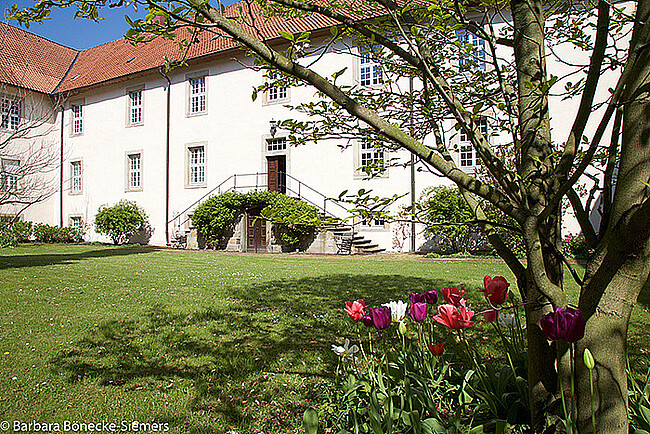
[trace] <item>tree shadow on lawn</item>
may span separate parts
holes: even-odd
[[[23,255],[16,255],[0,256],[0,269],[20,268],[25,267],[47,266],[57,264],[70,264],[76,261],[98,258],[118,256],[122,256],[154,252],[161,249],[154,246],[128,246],[126,247],[104,248],[96,250],[92,250],[75,253],[47,254]]]
[[[214,428],[229,425],[252,431],[253,427],[272,432],[285,432],[286,427],[297,426],[304,410],[323,400],[326,391],[332,384],[337,361],[329,346],[347,336],[355,341],[359,324],[353,324],[343,310],[344,301],[363,298],[376,306],[393,299],[407,299],[410,292],[450,286],[451,282],[394,275],[354,275],[340,274],[291,280],[274,281],[233,289],[225,303],[210,305],[197,301],[195,310],[178,313],[164,304],[152,306],[145,316],[135,319],[113,319],[103,321],[70,347],[61,350],[52,360],[55,371],[68,376],[70,382],[75,382],[87,377],[94,378],[101,387],[146,387],[155,396],[180,385],[179,380],[188,381],[193,395],[188,412],[170,418],[170,414],[161,414],[154,419],[185,427],[190,432],[210,432],[193,414],[204,412]]]

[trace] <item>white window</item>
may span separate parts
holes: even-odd
[[[203,146],[188,147],[189,158],[188,175],[189,185],[195,186],[205,184],[205,147]]]
[[[81,134],[83,131],[83,106],[81,103],[71,104],[72,118],[72,134]]]
[[[382,81],[382,68],[380,63],[379,54],[381,50],[379,46],[374,46],[370,49],[362,47],[359,48],[360,62],[360,82],[361,86],[367,86],[380,84]]]
[[[18,183],[20,175],[20,160],[5,159],[1,159],[1,186],[0,190],[8,192],[18,190]]]
[[[370,141],[365,140],[360,143],[360,156],[359,160],[362,168],[367,167],[373,169],[383,169],[385,161],[384,158],[384,148],[374,146]]]
[[[83,220],[81,216],[70,216],[69,219],[69,226],[76,229],[81,229],[83,226]]]
[[[128,101],[129,107],[128,111],[129,125],[137,125],[142,123],[142,91],[140,88],[139,90],[128,91]]]
[[[367,228],[376,228],[380,227],[382,228],[386,225],[386,220],[383,218],[364,218],[361,222],[361,226]]]
[[[281,151],[287,149],[287,145],[286,140],[285,138],[275,138],[271,139],[267,139],[267,152]]]
[[[82,161],[74,161],[70,163],[71,177],[71,193],[82,193]]]
[[[462,48],[459,57],[459,66],[472,65],[474,69],[486,70],[485,55],[485,41],[474,34],[466,30],[459,30],[457,34],[458,41],[462,43],[467,44],[467,46]]]
[[[127,158],[128,168],[128,190],[141,190],[141,153],[135,153],[133,154],[128,154]]]
[[[465,131],[461,128],[460,135],[460,143],[459,147],[460,157],[460,167],[471,167],[479,164],[476,158],[474,149]],[[488,136],[488,131],[487,120],[484,118],[480,118],[475,121],[480,132],[487,140]]]
[[[22,103],[20,99],[2,98],[1,105],[1,128],[15,131],[19,128],[20,123]]]
[[[195,114],[204,113],[206,110],[206,76],[201,77],[191,78],[189,81],[190,92],[189,107],[189,114]]]
[[[278,72],[271,71],[269,74],[268,102],[283,100],[286,99],[288,94],[287,87],[281,84],[277,83],[277,80],[281,78],[281,76]]]

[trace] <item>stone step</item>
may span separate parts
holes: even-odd
[[[379,253],[384,251],[387,249],[377,247],[375,248],[364,248],[362,251],[362,253],[371,254]]]

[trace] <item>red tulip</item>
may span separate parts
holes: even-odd
[[[488,322],[492,322],[496,321],[499,316],[499,311],[495,309],[490,308],[490,309],[486,311],[483,313],[485,321]]]
[[[345,304],[345,310],[351,318],[352,320],[356,321],[360,320],[365,316],[366,310],[364,301],[361,299],[359,299],[354,302],[347,301]]]
[[[440,343],[438,344],[429,344],[428,347],[431,352],[434,356],[440,356],[443,354],[444,350],[444,343]]]
[[[465,299],[460,299],[458,307],[450,304],[441,305],[439,308],[439,314],[433,317],[433,320],[452,329],[459,329],[469,327],[474,323],[470,320],[474,314],[474,312],[468,309],[465,304]]]
[[[443,298],[447,303],[455,306],[459,306],[460,300],[463,300],[463,296],[465,291],[461,285],[460,289],[454,287],[442,288]]]
[[[480,290],[490,302],[491,304],[496,305],[502,304],[507,300],[508,290],[509,284],[504,277],[500,276],[495,276],[493,279],[489,276],[484,276],[484,289]]]

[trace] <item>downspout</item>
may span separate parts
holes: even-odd
[[[415,169],[416,158],[414,153],[411,153],[410,160],[410,179],[411,183],[410,188],[411,214],[412,212],[411,221],[410,248],[410,252],[416,252],[416,225],[415,221],[416,203]],[[411,130],[411,134],[413,134],[413,104],[411,104],[409,119]],[[412,76],[409,80],[409,88],[411,97],[413,93],[413,79]]]
[[[61,119],[60,120],[61,123],[60,128],[60,157],[59,162],[60,166],[59,183],[59,217],[60,219],[59,226],[63,228],[63,219],[64,211],[63,213],[64,183],[64,119],[64,115],[65,109],[64,104],[60,104]]]
[[[170,157],[170,101],[171,81],[168,76],[164,73],[162,65],[158,70],[161,75],[167,80],[166,111],[166,134],[165,143],[166,149],[165,172],[165,188],[166,186],[165,195],[165,239],[166,245],[169,245],[169,213],[170,183],[170,163],[169,165]]]

